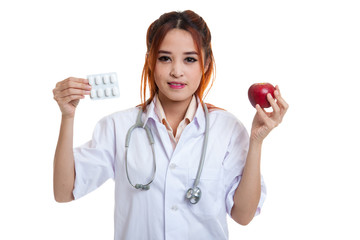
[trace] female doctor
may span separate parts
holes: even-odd
[[[115,179],[115,239],[217,239],[228,239],[227,214],[239,224],[247,225],[260,210],[264,200],[266,191],[260,171],[261,148],[264,139],[282,120],[289,106],[283,98],[277,85],[274,99],[269,95],[268,100],[271,104],[273,112],[266,112],[257,105],[250,136],[242,124],[230,113],[203,102],[204,93],[213,80],[214,62],[211,46],[211,34],[204,20],[192,11],[165,13],[150,25],[147,34],[147,52],[142,77],[142,102],[140,106],[114,113],[101,119],[95,127],[91,141],[73,149],[73,130],[75,110],[80,100],[90,93],[91,87],[86,79],[71,77],[57,83],[53,93],[62,113],[62,118],[59,137],[54,159],[54,199],[59,202],[67,202],[81,197],[94,190],[110,178]],[[142,128],[137,128],[128,133],[136,121],[147,128],[152,136],[153,144],[149,144],[148,133]],[[148,90],[151,96],[146,99],[145,95]]]

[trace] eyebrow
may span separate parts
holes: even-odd
[[[186,55],[200,55],[195,51],[192,51],[188,52],[183,53]],[[171,52],[163,50],[159,50],[158,53],[161,54],[171,54]]]

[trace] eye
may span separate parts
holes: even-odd
[[[171,61],[170,57],[166,56],[161,56],[157,59],[162,62],[167,62]]]
[[[185,61],[190,63],[198,61],[198,60],[192,57],[187,57],[185,60]]]

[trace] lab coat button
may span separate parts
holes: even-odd
[[[173,205],[171,208],[171,210],[175,211],[179,210],[178,209],[177,205]]]
[[[173,169],[172,170],[176,168],[178,166],[176,164],[172,163],[171,163],[169,167],[171,168],[169,169]]]

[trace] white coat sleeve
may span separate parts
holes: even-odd
[[[94,130],[91,141],[88,142],[74,149],[75,171],[75,180],[73,194],[74,198],[77,199],[96,189],[106,181],[111,178],[114,179],[114,169],[115,147],[115,133],[113,120],[109,117],[105,117],[98,122]]]
[[[231,218],[231,210],[234,204],[234,200],[233,200],[235,192],[241,180],[242,175],[245,164],[248,151],[249,143],[249,136],[245,128],[241,123],[237,121],[234,127],[233,133],[229,144],[225,159],[223,163],[224,164],[225,174],[226,200],[226,211]],[[261,178],[261,195],[260,199],[255,216],[259,214],[263,205],[266,195],[266,188],[262,175]]]

